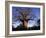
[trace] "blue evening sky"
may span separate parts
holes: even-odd
[[[14,16],[19,16],[19,14],[20,16],[19,11],[26,10],[31,12],[37,17],[32,21],[31,19],[28,23],[28,26],[32,27],[34,24],[38,25],[36,23],[39,18],[40,20],[40,8],[36,8],[26,7],[12,7],[12,18],[13,26],[16,27],[22,22],[18,20],[17,22],[16,19],[18,19]],[[36,21],[35,22],[35,20],[36,20]],[[32,25],[31,26],[31,24],[32,24]]]

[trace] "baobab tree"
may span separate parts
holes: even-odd
[[[17,18],[23,23],[23,27],[27,29],[27,25],[29,20],[34,20],[34,17],[37,17],[33,14],[31,14],[33,13],[28,10],[21,10],[23,11],[19,11],[19,14],[21,15],[15,17]]]

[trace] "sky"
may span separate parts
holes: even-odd
[[[19,11],[26,10],[33,13],[32,14],[34,14],[36,17],[34,18],[34,20],[30,20],[28,21],[28,27],[33,27],[34,25],[39,26],[37,24],[37,20],[40,19],[40,8],[34,8],[34,7],[32,8],[31,7],[12,7],[12,23],[15,29],[17,26],[19,26],[20,23],[22,22],[19,19],[17,20],[16,16],[20,16],[20,14]],[[28,15],[31,16],[31,14]],[[34,16],[33,16],[34,17]],[[16,20],[17,20],[17,21]]]

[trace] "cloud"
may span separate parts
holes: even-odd
[[[15,28],[21,24],[23,24],[19,21],[17,21],[13,23],[13,27]]]
[[[33,20],[29,20],[28,23],[28,27],[38,26],[37,23],[37,21]]]

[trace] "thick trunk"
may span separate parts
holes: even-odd
[[[28,22],[24,20],[23,23],[23,27],[27,29]]]

